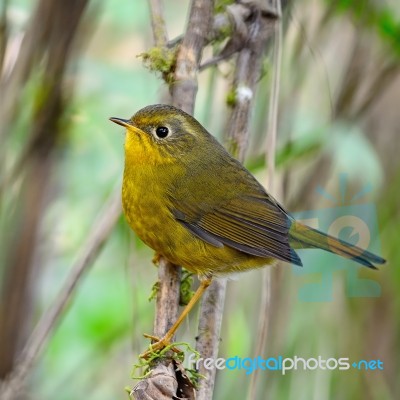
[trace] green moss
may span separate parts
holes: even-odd
[[[172,49],[163,48],[157,47],[153,47],[147,52],[139,54],[138,57],[141,57],[146,68],[153,72],[160,73],[165,82],[169,84],[172,83],[176,62],[176,55],[177,53],[176,48]]]

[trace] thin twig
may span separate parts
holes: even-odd
[[[267,137],[267,147],[266,152],[268,172],[268,182],[267,186],[272,192],[274,189],[275,163],[276,143],[278,119],[279,95],[282,52],[282,21],[279,19],[274,22],[275,27],[274,30],[273,60],[272,83],[270,95]],[[265,268],[262,272],[262,280],[259,319],[257,330],[257,339],[255,349],[255,358],[263,353],[267,340],[270,316],[271,284],[271,272],[270,268]],[[260,371],[256,369],[251,376],[247,400],[255,400],[257,397],[257,385]],[[280,0],[276,0],[276,6],[277,14],[281,16],[281,4]]]
[[[76,261],[72,267],[69,275],[63,287],[52,305],[39,321],[34,331],[28,340],[23,350],[19,361],[14,371],[8,380],[4,382],[0,390],[2,394],[2,400],[15,399],[21,388],[27,375],[38,357],[51,334],[58,324],[66,309],[77,285],[81,280],[82,275],[87,271],[97,257],[108,238],[121,213],[121,197],[119,189],[112,194],[96,220],[87,240],[84,244]]]

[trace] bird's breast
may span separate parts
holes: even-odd
[[[155,181],[156,177],[137,170],[135,174],[125,171],[122,192],[122,200],[124,213],[129,224],[142,241],[155,250],[160,252],[163,242],[165,242],[164,233],[165,227],[171,224],[172,216],[166,203],[166,194],[159,182]]]

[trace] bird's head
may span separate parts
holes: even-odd
[[[123,126],[126,128],[126,135],[125,148],[126,158],[131,160],[135,163],[158,164],[163,164],[187,157],[196,148],[202,148],[209,140],[211,135],[204,129],[200,123],[191,116],[183,111],[172,106],[166,105],[159,104],[148,106],[140,110],[129,119],[114,118],[110,118],[111,121]]]

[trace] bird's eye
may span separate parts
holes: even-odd
[[[157,137],[162,139],[167,137],[169,133],[169,129],[167,127],[163,126],[160,126],[156,128],[155,132]]]

